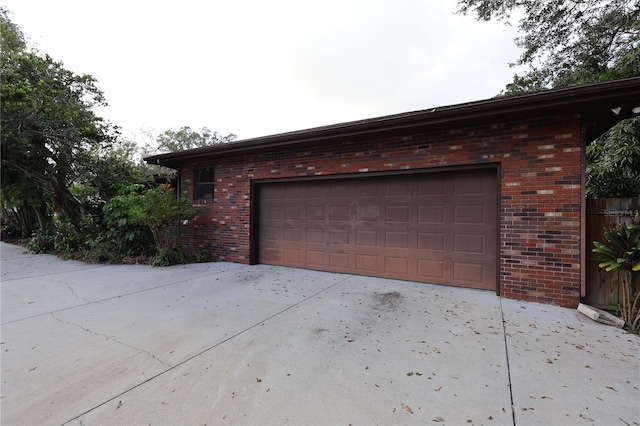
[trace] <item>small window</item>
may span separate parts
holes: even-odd
[[[194,183],[194,199],[202,200],[207,199],[213,199],[214,185],[214,167],[208,168],[200,168],[195,170]]]

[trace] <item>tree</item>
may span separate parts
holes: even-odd
[[[552,87],[564,87],[610,79],[639,75],[637,66],[617,76],[608,73],[614,64],[618,64],[629,54],[637,59],[640,37],[640,2],[636,0],[555,0],[544,1],[534,0],[458,0],[458,12],[463,14],[474,13],[478,20],[488,21],[492,19],[509,22],[514,14],[523,13],[518,23],[519,35],[514,42],[524,50],[514,65],[529,65],[529,71],[523,76],[516,75],[506,94],[515,94]]]
[[[9,11],[1,7],[0,8],[0,49],[3,54],[9,54],[21,52],[26,49],[26,44],[24,36],[20,28],[9,19]]]
[[[509,22],[514,13],[523,13],[518,23],[519,35],[515,42],[524,51],[514,64],[530,66],[525,75],[515,75],[513,81],[507,85],[502,95],[515,95],[534,92],[550,88],[564,87],[636,76],[640,76],[640,0],[552,0],[548,1],[530,0],[458,0],[459,13],[474,13],[479,21],[495,19]],[[587,195],[594,197],[640,197],[640,122],[636,118],[621,121],[587,146]]]
[[[63,64],[35,51],[25,52],[20,30],[8,20],[6,12],[2,10],[2,43],[16,48],[2,51],[0,70],[2,79],[0,91],[1,102],[1,173],[2,185],[0,191],[4,220],[9,221],[23,235],[28,235],[35,229],[44,227],[50,222],[52,213],[56,213],[62,220],[79,221],[82,214],[82,205],[69,189],[90,162],[92,150],[113,139],[109,125],[105,124],[94,112],[94,107],[106,105],[102,92],[97,88],[95,79],[89,75],[78,75],[64,68]]]
[[[640,116],[619,123],[587,146],[586,153],[587,166],[586,171],[586,180],[587,196],[594,198],[629,198],[640,197]]]
[[[108,144],[102,144],[91,147],[87,165],[76,181],[77,186],[73,188],[75,194],[82,194],[86,197],[98,197],[102,200],[106,201],[117,195],[123,187],[136,184],[143,184],[147,180],[146,173],[146,166],[138,163],[137,159],[139,148],[135,142],[116,137]]]
[[[211,132],[207,127],[203,127],[199,132],[185,126],[177,130],[170,129],[165,131],[158,136],[158,150],[161,152],[173,152],[208,146],[217,144],[230,142],[236,140],[236,135],[230,134],[224,136],[216,131]]]

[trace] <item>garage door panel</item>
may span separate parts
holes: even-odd
[[[330,268],[335,268],[338,270],[350,270],[350,255],[345,253],[329,253],[329,264]]]
[[[420,232],[418,235],[418,243],[417,250],[424,250],[437,251],[442,252],[446,250],[445,243],[445,232]]]
[[[325,221],[326,209],[324,205],[311,205],[306,208],[306,219],[309,221]]]
[[[468,205],[458,205],[454,207],[454,218],[453,225],[475,224],[479,224],[484,225],[486,221],[486,216],[483,204],[472,204]]]
[[[286,247],[283,251],[283,262],[298,265],[301,263],[300,249],[296,248],[290,248]]]
[[[370,182],[366,181],[356,182],[356,193],[359,198],[375,197],[375,198],[379,197],[379,190],[380,186],[375,182]]]
[[[363,273],[373,273],[377,272],[378,268],[378,256],[376,255],[356,254],[355,259],[355,266],[357,271]]]
[[[284,219],[284,214],[283,210],[280,206],[277,206],[273,207],[269,207],[265,209],[262,217],[266,220],[280,220]]]
[[[356,230],[356,245],[359,247],[370,247],[375,248],[379,246],[378,239],[378,230]]]
[[[385,248],[410,248],[410,237],[408,231],[387,231],[385,234]]]
[[[337,222],[350,222],[350,210],[349,206],[334,206],[330,208],[330,221]]]
[[[418,276],[420,280],[436,282],[437,283],[442,283],[445,279],[445,262],[442,260],[418,259],[417,264],[418,268]]]
[[[264,247],[262,250],[262,261],[265,263],[277,262],[281,262],[282,260],[281,252],[282,250],[277,248],[271,247]]]
[[[306,250],[306,263],[312,268],[317,268],[322,267],[325,263],[325,252],[321,250]]]
[[[308,228],[306,230],[306,243],[324,243],[324,229]]]
[[[417,194],[419,197],[426,196],[445,196],[445,182],[441,180],[437,179],[426,179],[424,180],[420,180],[417,184]]]
[[[324,270],[457,285],[495,289],[497,281],[497,180],[495,170],[486,170],[337,180],[322,180],[258,185],[259,195],[259,262]]]
[[[284,240],[287,241],[301,243],[303,242],[302,237],[302,231],[304,231],[300,228],[295,228],[293,229],[285,229],[284,232]]]
[[[453,262],[453,278],[456,283],[465,284],[465,283],[472,284],[479,286],[483,284],[482,278],[485,274],[484,267],[485,269],[485,265],[476,263],[464,262]]]
[[[485,187],[483,179],[475,179],[472,175],[462,176],[462,175],[457,177],[454,181],[453,190],[453,195],[483,195],[485,192]]]
[[[410,272],[410,260],[406,257],[399,257],[385,256],[384,266],[385,266],[384,272],[390,275],[394,275],[407,276]]]
[[[427,205],[418,205],[418,224],[425,225],[440,225],[445,223],[445,205],[442,203],[430,203]]]
[[[334,200],[341,199],[350,199],[352,195],[352,190],[353,190],[352,186],[345,182],[332,182],[330,185],[330,199]]]
[[[411,210],[410,206],[387,206],[385,210],[385,222],[391,224],[403,224],[410,225]]]
[[[357,215],[357,220],[361,222],[370,222],[377,223],[380,218],[380,207],[375,205],[363,205],[365,206],[358,205],[356,209]]]
[[[393,180],[385,182],[384,187],[384,195],[389,198],[393,198],[402,197],[407,198],[411,197],[414,190],[415,186],[412,181]]]
[[[476,254],[483,255],[487,253],[486,240],[484,234],[455,234],[453,240],[453,252],[456,254]]]

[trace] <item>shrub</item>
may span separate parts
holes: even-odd
[[[162,266],[186,262],[186,256],[180,244],[181,227],[185,221],[195,218],[199,212],[193,209],[190,202],[185,194],[176,196],[170,185],[159,185],[161,186],[146,191],[141,200],[141,220],[151,231],[156,247],[156,255],[153,261],[153,265]]]
[[[142,196],[143,189],[141,185],[132,185],[123,189],[118,196],[114,197],[107,202],[102,209],[102,213],[104,225],[103,239],[109,241],[112,248],[122,256],[132,256],[149,254],[153,252],[153,237],[148,227],[143,223]],[[103,246],[107,244],[103,242]]]
[[[613,228],[604,227],[604,234],[607,244],[594,241],[594,251],[602,261],[599,266],[609,272],[616,270],[620,271],[622,295],[622,302],[620,306],[621,316],[632,333],[640,331],[640,292],[638,288],[638,278],[640,278],[640,212],[635,217],[633,223],[629,225],[622,224]]]

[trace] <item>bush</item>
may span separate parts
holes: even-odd
[[[186,256],[180,244],[181,227],[184,221],[195,218],[199,212],[192,208],[191,204],[185,193],[177,198],[170,185],[162,185],[156,188],[146,191],[141,200],[142,222],[151,230],[156,247],[156,254],[152,264],[159,266],[164,266],[179,263],[186,263]]]
[[[180,245],[181,228],[183,221],[192,219],[198,214],[185,195],[177,197],[169,184],[146,190],[140,185],[133,185],[123,189],[118,195],[107,202],[101,210],[97,208],[102,203],[93,202],[94,207],[89,214],[84,215],[78,223],[64,222],[54,218],[50,227],[38,230],[32,237],[28,245],[29,250],[36,253],[53,253],[68,259],[72,257],[88,261],[116,263],[132,257],[136,262],[142,258],[152,257],[151,262],[154,266],[164,266],[186,262],[190,259]],[[200,252],[195,259],[202,261],[207,257]]]
[[[110,242],[113,250],[124,256],[148,255],[154,252],[153,237],[149,228],[143,223],[142,196],[143,189],[141,185],[132,185],[123,189],[119,195],[109,200],[102,209],[104,228],[103,237]]]
[[[621,224],[614,228],[604,228],[604,234],[607,244],[594,241],[594,251],[602,261],[599,266],[609,272],[616,270],[620,271],[619,277],[621,281],[622,297],[622,302],[620,306],[621,316],[632,333],[640,331],[640,292],[638,288],[638,278],[640,278],[640,213],[638,213],[631,225]]]

